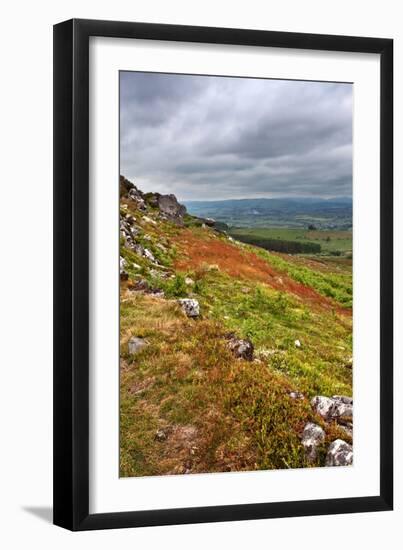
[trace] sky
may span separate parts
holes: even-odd
[[[285,197],[323,197],[352,196],[352,84],[166,74],[133,72],[120,72],[120,172],[145,192],[174,193],[179,200],[217,200],[233,198]]]

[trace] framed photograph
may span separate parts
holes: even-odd
[[[392,376],[393,314],[393,146],[393,41],[386,39],[72,19],[54,26],[54,524],[73,530],[82,530],[391,510],[393,505]]]

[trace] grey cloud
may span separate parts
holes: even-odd
[[[352,85],[344,84],[163,74],[123,72],[120,80],[121,173],[133,180],[144,190],[175,193],[182,200],[233,198],[268,196],[295,196],[314,195],[323,196],[352,195]]]

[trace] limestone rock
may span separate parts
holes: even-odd
[[[337,439],[330,444],[328,450],[326,458],[326,466],[347,466],[352,465],[353,461],[353,447],[341,439]]]
[[[184,298],[178,300],[182,308],[182,309],[187,316],[193,318],[197,317],[200,315],[200,311],[199,302],[195,299]]]
[[[331,398],[324,396],[316,396],[311,400],[311,404],[316,413],[317,413],[321,416],[326,420],[330,420],[332,417],[332,413],[334,402]]]
[[[252,343],[249,339],[239,339],[234,336],[231,336],[228,345],[230,350],[232,351],[236,358],[244,359],[249,361],[253,361],[254,347]]]
[[[173,221],[182,221],[184,216],[186,213],[186,206],[179,204],[174,194],[170,194],[168,195],[162,195],[158,196],[158,205],[160,212],[166,216]]]
[[[352,398],[345,396],[340,396],[336,395],[332,397],[316,396],[311,400],[311,404],[315,411],[328,421],[349,418],[353,417],[353,402]]]
[[[135,202],[138,209],[143,211],[147,209],[146,203],[145,202],[142,196],[142,193],[135,187],[133,187],[128,193],[128,197]]]
[[[333,418],[338,419],[348,418],[352,418],[353,414],[353,399],[349,397],[345,396],[334,395],[332,398],[334,402],[334,405],[332,413]]]
[[[314,461],[317,456],[317,450],[320,445],[325,439],[325,431],[318,425],[310,422],[305,425],[304,430],[302,436],[302,444],[305,450],[306,455],[309,461]]]

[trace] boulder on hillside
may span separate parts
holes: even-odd
[[[353,417],[353,402],[352,398],[345,396],[340,396],[336,395],[332,397],[320,396],[316,396],[311,400],[311,404],[315,411],[327,421],[344,419]]]
[[[348,419],[353,417],[353,399],[347,396],[334,395],[332,398],[334,402],[333,413],[333,417],[339,420],[342,419]]]
[[[254,351],[254,347],[252,343],[249,339],[240,339],[236,337],[232,332],[227,336],[228,340],[228,346],[236,358],[243,359],[249,361],[253,360]]]
[[[326,420],[330,420],[332,417],[332,413],[334,402],[330,397],[322,396],[316,396],[311,400],[311,404],[316,413],[323,417]]]
[[[171,194],[166,195],[162,195],[159,193],[144,193],[137,188],[134,184],[121,175],[120,178],[120,196],[128,198],[135,202],[138,209],[145,211],[149,205],[153,208],[158,208],[162,217],[180,225],[183,225],[183,218],[187,212],[185,206],[179,203],[175,195]]]
[[[348,466],[352,465],[353,461],[353,447],[341,439],[337,439],[330,444],[327,454],[326,459],[326,466]]]
[[[185,298],[183,299],[179,299],[178,301],[182,308],[182,309],[187,316],[193,318],[197,317],[200,315],[200,311],[199,302],[195,299],[191,299]]]
[[[325,433],[323,429],[318,425],[310,422],[305,425],[302,436],[302,444],[305,450],[306,455],[308,460],[312,462],[316,459],[317,455],[317,449],[325,439]]]

